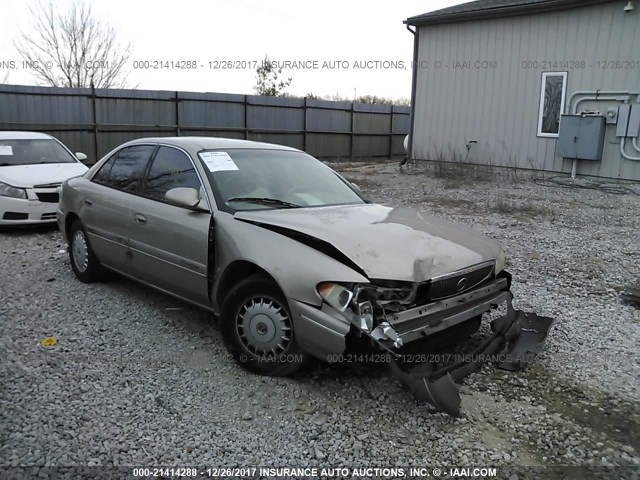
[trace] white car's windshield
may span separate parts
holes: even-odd
[[[75,163],[76,159],[59,143],[52,139],[0,139],[0,166],[10,166],[36,164],[67,163]]]
[[[332,170],[324,164],[307,154],[300,152],[282,150],[230,149],[223,151],[204,151],[199,154],[209,172],[219,204],[231,210],[243,210],[273,208],[288,208],[351,204],[362,204],[366,201]]]

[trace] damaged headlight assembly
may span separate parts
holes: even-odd
[[[350,290],[339,284],[331,282],[323,282],[317,285],[317,290],[319,295],[326,303],[341,313],[347,309],[354,295]]]
[[[324,302],[339,312],[348,320],[365,333],[371,333],[374,328],[374,309],[378,308],[383,310],[398,311],[401,304],[410,301],[412,294],[411,286],[381,286],[369,284],[354,285],[352,290],[343,285],[332,282],[321,282],[317,287],[318,294]]]
[[[366,332],[370,331],[373,327],[373,307],[370,301],[358,302],[354,301],[354,293],[343,285],[331,282],[323,282],[317,285],[318,293],[324,302],[342,314],[348,320]]]

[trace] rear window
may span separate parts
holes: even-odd
[[[101,168],[94,177],[92,181],[120,190],[132,193],[138,193],[147,164],[155,147],[150,145],[137,145],[124,148],[110,158]]]
[[[6,140],[0,140],[0,166],[9,166],[39,164],[68,163],[73,163],[77,162],[74,156],[69,153],[59,142],[53,139],[26,139]]]

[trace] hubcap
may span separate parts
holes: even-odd
[[[75,232],[72,241],[72,248],[73,260],[76,267],[79,272],[85,272],[88,266],[89,258],[88,251],[88,247],[84,233],[79,230]]]
[[[257,356],[275,358],[286,350],[291,340],[291,326],[289,317],[283,307],[272,298],[259,296],[251,298],[240,308],[236,320],[236,330],[239,338],[248,351]]]

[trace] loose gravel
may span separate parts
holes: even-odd
[[[525,372],[509,373],[487,366],[463,383],[463,417],[455,419],[418,404],[380,364],[330,366],[314,362],[292,378],[267,378],[248,374],[235,365],[224,350],[216,321],[207,313],[116,275],[96,284],[83,284],[74,279],[61,237],[54,228],[0,231],[0,286],[3,294],[0,310],[0,466],[110,465],[287,466],[427,466],[431,467],[496,466],[506,479],[517,465],[640,465],[640,353],[640,310],[619,301],[619,292],[640,282],[640,197],[608,195],[597,191],[543,187],[526,178],[447,175],[419,163],[399,170],[394,162],[333,164],[349,179],[356,182],[370,198],[383,203],[406,206],[469,225],[503,243],[514,280],[515,307],[557,319],[545,350]],[[45,348],[39,342],[52,335],[58,342]]]

